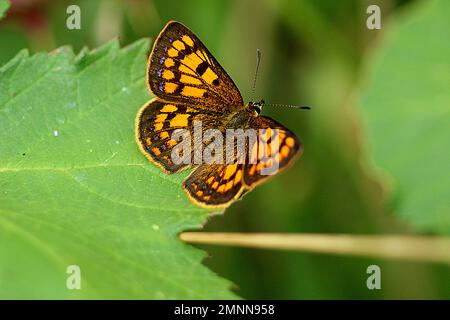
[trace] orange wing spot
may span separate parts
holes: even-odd
[[[270,159],[265,163],[264,162],[264,166],[267,168],[271,168],[273,165],[273,161],[274,160]]]
[[[169,147],[172,147],[176,145],[177,143],[177,141],[172,139],[170,140],[166,143]]]
[[[261,171],[263,169],[264,165],[262,162],[259,162],[256,167],[257,172],[258,171]]]
[[[157,131],[161,130],[162,129],[164,125],[163,123],[165,120],[167,116],[167,114],[158,114],[155,120],[154,130]]]
[[[165,139],[169,137],[169,136],[168,132],[165,131],[160,133],[160,137],[161,139]]]
[[[262,159],[264,156],[265,152],[265,148],[267,145],[268,144],[262,141],[259,141],[258,144],[258,159]]]
[[[174,48],[170,48],[167,52],[169,56],[170,57],[174,57],[178,56],[178,50],[177,50]]]
[[[203,195],[203,191],[199,190],[201,191],[197,191],[196,194],[199,198],[200,197]]]
[[[168,113],[177,111],[177,107],[175,105],[167,104],[166,105],[165,104],[161,110],[161,112],[168,112]]]
[[[205,61],[207,60],[203,52],[199,50],[197,50],[196,53],[201,59]]]
[[[249,171],[250,176],[251,175],[254,175],[256,170],[256,166],[258,165],[252,165],[252,166]]]
[[[156,147],[152,148],[153,153],[157,156],[159,156],[161,153],[160,149]]]
[[[158,114],[156,117],[155,121],[156,123],[160,123],[164,122],[167,117],[167,114]]]
[[[212,184],[214,180],[214,178],[212,175],[207,181],[208,184]]]
[[[228,180],[236,171],[237,168],[237,164],[232,164],[234,165],[230,165],[226,166],[225,172],[223,178],[224,180]]]
[[[187,35],[183,35],[182,39],[183,41],[184,42],[191,47],[193,47],[194,43],[192,39]]]
[[[173,47],[177,49],[178,51],[186,49],[185,48],[185,46],[183,42],[179,40],[177,40],[173,42]]]
[[[203,83],[197,78],[182,74],[180,78],[180,80],[182,83],[189,84],[200,85]]]
[[[241,181],[242,177],[242,170],[238,170],[236,173],[234,181],[234,185],[236,185]]]
[[[196,87],[185,86],[182,91],[182,95],[186,96],[195,97],[203,97],[203,95],[205,91],[204,89],[194,88]]]
[[[217,188],[219,184],[220,183],[216,181],[216,183],[215,181],[211,187],[214,189],[218,189]]]
[[[145,141],[147,145],[151,145],[152,143],[151,138],[147,137],[145,140]]]
[[[285,146],[284,145],[281,149],[281,154],[283,158],[285,158],[289,156],[290,152],[291,149],[289,147]]]
[[[266,133],[266,141],[268,141],[272,136],[274,132],[271,128],[267,128]]]
[[[165,61],[165,65],[168,69],[169,68],[175,65],[175,63],[173,59],[171,58],[167,58]]]
[[[204,195],[203,200],[207,201],[212,197],[210,196],[205,196]]]
[[[209,65],[213,65],[206,52],[205,51],[201,51],[204,57],[206,57],[206,59]]]
[[[174,83],[167,82],[166,84],[165,82],[164,89],[165,93],[172,93],[177,89],[178,85]]]
[[[231,181],[229,181],[226,185],[225,191],[231,190],[233,186],[233,180]]]
[[[225,189],[226,185],[224,184],[223,184],[219,186],[217,190],[217,192],[222,193],[226,192],[225,191]]]
[[[184,65],[180,65],[178,69],[179,71],[187,74],[196,75],[196,73],[192,70],[188,68],[188,67]]]
[[[170,122],[170,126],[173,127],[186,127],[188,124],[188,119],[190,115],[188,114],[177,114]]]
[[[203,62],[203,60],[198,57],[195,53],[192,53],[188,55],[182,60],[181,59],[181,63],[185,64],[185,65],[194,70],[196,69],[199,64]]]
[[[162,74],[162,77],[167,80],[170,80],[174,78],[174,73],[172,71],[168,70],[164,70]]]
[[[197,111],[193,108],[187,107],[186,112],[189,113],[194,113]]]
[[[202,76],[203,79],[209,84],[211,84],[214,80],[218,78],[217,74],[212,71],[210,67],[208,67]]]
[[[287,137],[289,138],[286,138],[285,142],[288,147],[293,148],[295,144],[295,140],[291,137]]]

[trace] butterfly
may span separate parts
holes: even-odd
[[[185,26],[179,22],[169,21],[155,40],[147,65],[147,82],[149,89],[156,97],[148,102],[139,110],[136,120],[136,140],[143,154],[166,173],[175,173],[191,167],[196,167],[183,182],[182,187],[193,202],[204,207],[226,207],[239,198],[244,193],[270,177],[267,171],[275,173],[291,164],[302,152],[302,144],[295,134],[271,118],[259,115],[264,101],[245,104],[238,89],[233,81],[201,41]],[[212,128],[224,133],[229,129],[253,129],[257,134],[256,139],[246,141],[244,147],[249,156],[240,161],[216,163],[187,163],[173,160],[173,152],[181,141],[173,138],[173,134],[180,129],[195,135],[194,124],[201,122],[203,133]],[[276,147],[262,148],[263,143],[278,140]],[[199,142],[204,148],[205,142]]]

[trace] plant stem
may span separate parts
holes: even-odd
[[[328,253],[342,255],[350,255],[370,257],[445,263],[450,265],[450,238],[444,237],[407,236],[399,235],[355,235],[339,234],[335,235],[329,234],[281,234],[259,233],[248,234],[244,233],[217,233],[195,232],[184,232],[179,236],[183,241],[191,243],[232,246],[266,249],[273,249],[303,251],[319,253]]]

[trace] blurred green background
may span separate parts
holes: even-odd
[[[262,49],[262,59],[256,91],[256,99],[264,98],[269,103],[299,104],[313,106],[311,112],[267,107],[263,111],[296,132],[305,144],[304,154],[292,168],[251,192],[227,210],[225,215],[212,217],[205,227],[206,231],[335,233],[368,234],[411,233],[413,228],[398,220],[383,204],[384,196],[381,185],[364,171],[364,132],[353,98],[363,76],[366,63],[393,19],[414,1],[387,0],[383,1],[332,1],[326,0],[304,1],[214,1],[86,0],[76,1],[14,0],[6,19],[0,22],[0,65],[9,60],[22,48],[29,48],[31,52],[50,51],[62,45],[71,45],[77,52],[83,47],[94,48],[117,36],[123,46],[144,37],[153,39],[168,20],[177,20],[188,26],[199,36],[238,85],[245,100],[249,101],[256,60],[256,48]],[[215,272],[239,285],[234,290],[240,296],[251,299],[272,298],[278,299],[329,298],[335,299],[450,298],[448,283],[450,272],[447,266],[327,255],[204,246],[211,256],[204,262]],[[82,30],[69,30],[65,27],[66,9],[71,3],[81,6]],[[382,290],[368,290],[366,286],[366,267],[377,263],[382,269]],[[382,9],[382,30],[366,29],[366,7],[377,3]]]

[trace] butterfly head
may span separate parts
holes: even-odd
[[[259,102],[249,102],[249,108],[254,111],[259,115],[260,114],[262,109],[265,104],[265,102],[262,98]]]

